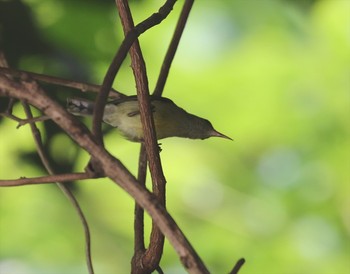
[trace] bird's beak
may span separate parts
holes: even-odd
[[[233,139],[215,130],[213,130],[210,136],[213,137],[219,137],[231,140],[233,141]]]

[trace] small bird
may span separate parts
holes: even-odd
[[[220,137],[232,140],[231,138],[215,130],[209,121],[189,113],[179,107],[171,100],[164,97],[154,96],[150,96],[151,104],[157,140],[169,137],[180,137],[194,139],[205,139],[211,137]],[[119,131],[130,141],[143,142],[143,133],[137,96],[128,96],[120,99],[113,100],[107,103],[104,110],[103,121],[108,124],[119,129]],[[93,115],[94,102],[83,99],[68,98],[67,103],[67,110],[74,115],[83,116]]]

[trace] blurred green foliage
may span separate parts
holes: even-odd
[[[168,209],[209,268],[214,273],[227,273],[238,258],[244,257],[247,261],[240,274],[314,274],[349,274],[350,201],[349,176],[350,53],[349,18],[350,2],[346,0],[295,1],[259,0],[236,0],[218,1],[202,0],[195,4],[173,65],[164,94],[189,111],[209,119],[218,130],[234,138],[234,142],[218,139],[199,141],[173,138],[162,140],[162,162],[167,179]],[[17,8],[7,10],[10,15],[20,7],[32,18],[36,34],[17,44],[12,37],[25,37],[19,33],[24,27],[12,28],[3,11],[0,18],[3,46],[9,55],[11,67],[100,84],[109,64],[123,36],[113,1],[25,0],[22,7],[17,0],[0,2],[0,11],[15,3]],[[85,273],[83,233],[77,217],[69,204],[55,185],[0,188],[0,272],[9,274],[40,273]],[[75,191],[92,228],[93,256],[96,273],[128,273],[133,244],[133,201],[107,179],[75,183]],[[37,176],[46,174],[38,164],[29,127],[16,128],[16,122],[1,118],[0,123],[0,179]],[[150,89],[154,87],[162,60],[183,2],[179,1],[171,15],[162,24],[147,32],[140,38],[150,80]],[[73,142],[51,123],[40,125],[45,141],[58,170],[83,170],[89,155],[79,151]],[[139,145],[126,141],[113,129],[106,134],[107,148],[136,174]],[[128,94],[136,93],[129,58],[116,78],[115,87]],[[160,1],[131,1],[136,24],[158,9]],[[166,243],[162,266],[166,273],[185,273],[173,249]],[[53,88],[51,93],[64,103],[65,96],[86,96],[76,91]],[[13,21],[31,27],[24,15]],[[15,114],[22,115],[20,107],[15,106]],[[29,48],[25,45],[41,45]]]

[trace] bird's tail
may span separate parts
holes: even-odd
[[[75,115],[82,116],[92,115],[93,114],[94,106],[94,102],[88,100],[82,99],[72,98],[68,98],[67,101],[67,105],[66,107],[68,111],[69,112]]]

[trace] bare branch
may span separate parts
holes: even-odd
[[[13,69],[4,67],[0,67],[0,74],[9,75],[13,77],[25,78],[25,77],[29,76],[33,79],[38,81],[56,85],[68,87],[80,90],[83,92],[92,92],[99,93],[101,86],[93,84],[84,83],[52,76],[34,73],[33,72],[23,71]],[[114,98],[121,98],[126,96],[115,89],[111,88],[108,96]]]
[[[63,184],[57,182],[57,184],[60,189],[65,195],[71,203],[76,211],[83,226],[86,246],[85,251],[87,264],[89,273],[92,274],[94,273],[92,264],[91,253],[91,241],[90,232],[87,221],[83,212],[77,200],[74,196],[70,189]],[[37,151],[42,162],[45,168],[49,174],[54,175],[54,171],[50,164],[48,155],[45,151],[40,132],[35,123],[32,121],[30,124],[31,131],[35,142]],[[22,99],[22,105],[28,120],[33,120],[33,115],[30,106]],[[0,62],[4,67],[8,67],[7,61],[4,55],[1,52],[0,57]],[[14,101],[11,100],[8,110],[9,115],[16,117],[12,115],[12,105]],[[8,78],[13,79],[12,75]]]
[[[165,85],[170,69],[173,60],[180,41],[182,35],[193,4],[195,0],[186,0],[183,7],[181,14],[172,39],[169,46],[161,68],[160,74],[153,94],[160,97],[163,92]]]
[[[96,138],[99,143],[103,145],[103,140],[102,135],[101,126],[104,108],[107,99],[108,93],[112,86],[116,75],[120,68],[130,48],[136,39],[144,32],[154,26],[158,24],[168,16],[172,9],[176,1],[177,0],[168,0],[159,10],[158,12],[153,14],[135,27],[130,31],[128,33],[119,48],[108,69],[106,74],[98,96],[96,100],[96,105],[95,105],[93,121],[92,131]]]
[[[28,124],[32,124],[36,122],[44,121],[52,119],[49,117],[44,115],[42,116],[35,117],[24,119],[18,117],[7,111],[8,112],[2,113],[0,113],[0,117],[1,116],[8,118],[17,122],[18,122],[18,124],[17,128],[19,128],[24,125]]]
[[[246,259],[242,258],[240,259],[239,259],[234,267],[230,273],[231,274],[237,274],[245,262],[245,260]]]
[[[92,274],[94,273],[93,268],[91,254],[91,243],[90,230],[85,216],[77,200],[72,192],[68,187],[61,183],[56,182],[58,187],[64,194],[71,203],[79,218],[82,224],[84,230],[85,240],[85,247],[86,260],[89,273]],[[43,164],[45,168],[49,173],[49,174],[54,175],[55,173],[49,161],[49,157],[45,151],[40,132],[35,123],[31,123],[30,125],[33,137],[36,145],[37,151]],[[23,102],[23,106],[28,119],[32,119],[33,117],[30,107],[27,103]]]
[[[165,207],[165,186],[166,182],[161,165],[153,117],[150,105],[148,81],[145,64],[138,40],[136,39],[130,50],[131,61],[136,83],[141,119],[144,135],[144,141],[152,179],[152,184],[153,192],[161,204]],[[133,266],[132,273],[137,273],[152,272],[158,267],[163,252],[164,238],[157,225],[153,222],[152,226],[151,237],[149,246],[142,256],[138,256],[140,261],[133,260]],[[116,0],[120,16],[125,34],[126,34],[134,28],[134,24],[129,6],[127,0]]]
[[[134,256],[137,256],[145,251],[144,234],[144,211],[142,207],[140,207],[136,202],[135,205],[135,210],[134,233]],[[137,176],[138,181],[141,185],[145,186],[146,182],[147,166],[147,157],[145,147],[142,143],[141,145],[139,157],[138,176],[138,178]]]
[[[68,174],[63,174],[51,175],[39,177],[27,178],[23,177],[19,179],[9,180],[0,180],[0,187],[5,187],[22,186],[26,185],[43,184],[48,184],[60,182],[65,182],[69,181],[82,180],[95,178],[86,173],[66,173]]]

